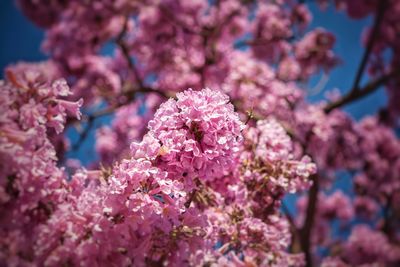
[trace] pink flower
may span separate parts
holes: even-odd
[[[82,98],[76,102],[67,101],[63,100],[58,100],[56,101],[60,107],[68,112],[74,117],[75,117],[80,120],[82,115],[80,111],[80,107],[81,107],[83,103],[83,99]]]
[[[168,172],[195,178],[197,175],[201,179],[211,179],[219,177],[233,166],[235,156],[238,151],[242,139],[241,132],[244,127],[229,101],[228,97],[220,92],[209,89],[205,89],[197,92],[190,90],[177,94],[177,100],[171,99],[160,106],[159,110],[155,114],[155,118],[149,122],[149,132],[141,144],[132,144],[133,154],[142,155],[140,151],[154,147],[150,153],[143,153],[148,156],[159,157],[162,165]]]

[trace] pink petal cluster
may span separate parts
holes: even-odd
[[[245,153],[242,153],[241,159],[242,163],[241,174],[248,188],[248,194],[252,195],[256,209],[264,216],[269,213],[280,207],[281,199],[286,193],[294,193],[309,188],[310,184],[309,176],[316,172],[316,166],[311,161],[309,157],[305,156],[300,159],[295,158],[293,152],[293,145],[286,131],[276,120],[270,119],[257,122],[257,127],[248,129],[245,134]]]
[[[256,114],[260,114],[264,116],[268,116],[272,115],[281,118],[286,118],[290,116],[289,111],[292,105],[295,105],[300,102],[304,95],[300,89],[293,85],[284,83],[277,78],[274,70],[260,60],[251,56],[248,52],[236,51],[229,55],[228,63],[229,69],[222,83],[219,81],[214,83],[231,97],[233,101],[240,102],[242,110],[252,111]]]
[[[198,251],[195,255],[196,265],[227,266],[301,266],[305,263],[301,254],[294,254],[288,253],[286,249],[290,241],[291,236],[289,224],[286,219],[278,216],[270,216],[267,221],[256,218],[248,217],[245,209],[242,209],[237,206],[230,206],[225,210],[229,212],[222,212],[217,209],[211,209],[207,211],[207,215],[212,225],[212,229],[219,229],[206,236],[207,240],[218,240],[218,246],[211,250]]]
[[[51,63],[47,63],[31,64],[23,63],[7,68],[5,81],[0,81],[0,104],[1,108],[0,125],[0,244],[2,248],[0,254],[0,263],[8,262],[12,265],[19,265],[33,257],[34,250],[32,246],[35,240],[35,235],[38,225],[46,221],[52,214],[54,210],[65,194],[66,176],[62,168],[58,168],[56,152],[51,137],[63,131],[67,116],[79,118],[81,114],[79,110],[83,100],[74,103],[64,99],[72,93],[64,79],[52,80],[53,73]]]
[[[359,134],[357,133],[354,121],[349,115],[339,110],[336,110],[328,114],[324,112],[321,106],[311,105],[302,109],[298,109],[294,114],[296,123],[295,128],[295,133],[298,139],[308,143],[307,151],[309,152],[319,167],[329,171],[335,169],[358,169],[362,164],[361,152],[358,146]]]
[[[365,166],[364,170],[358,173],[354,181],[356,190],[359,194],[368,196],[383,204],[387,203],[389,196],[394,195],[400,191],[400,181],[399,177],[400,169],[400,144],[399,140],[391,129],[381,124],[373,117],[368,117],[361,121],[357,128],[360,138],[359,144],[363,155],[364,155],[364,162]]]
[[[158,165],[172,175],[180,177],[197,177],[202,180],[211,180],[219,177],[233,168],[236,156],[241,144],[243,125],[229,100],[228,96],[210,89],[199,91],[188,90],[182,93],[177,94],[177,100],[171,99],[161,105],[155,114],[155,118],[148,123],[149,130],[142,143],[132,143],[131,148],[135,157],[146,157],[158,161]]]
[[[192,208],[185,208],[186,194],[183,186],[180,182],[170,180],[167,173],[153,166],[150,161],[143,159],[124,160],[114,168],[110,176],[100,172],[80,171],[74,177],[73,191],[67,202],[59,208],[48,222],[46,226],[41,228],[36,245],[37,263],[51,266],[66,263],[77,265],[91,266],[95,265],[144,266],[151,264],[167,263],[180,265],[187,260],[190,251],[198,249],[203,243],[202,237],[206,233],[202,230],[206,225],[205,217]]]

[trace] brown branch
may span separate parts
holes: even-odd
[[[356,91],[359,90],[359,85],[362,75],[364,72],[365,68],[367,65],[368,60],[373,48],[375,42],[378,36],[379,31],[384,15],[386,7],[387,1],[388,0],[380,0],[382,1],[378,1],[379,5],[376,11],[375,19],[374,24],[371,35],[370,34],[366,49],[364,52],[361,63],[360,64],[353,84],[352,91]]]
[[[392,72],[387,74],[368,83],[364,88],[357,90],[352,90],[347,94],[338,100],[327,105],[324,109],[325,112],[328,113],[337,108],[341,107],[358,100],[372,93],[378,89],[379,89],[379,87],[383,85],[395,75],[399,73],[399,71],[394,71]]]
[[[187,208],[189,208],[191,204],[195,198],[196,193],[197,193],[196,189],[195,189],[190,192],[188,200],[184,203],[184,206]]]
[[[134,64],[130,55],[128,45],[124,42],[124,38],[127,32],[128,26],[128,22],[129,18],[127,17],[126,17],[122,31],[120,33],[115,41],[116,44],[118,45],[122,52],[128,64],[129,69],[131,70],[135,77],[137,84],[138,82],[139,87],[143,87],[143,83],[141,78],[139,72]]]
[[[311,238],[312,230],[314,225],[318,199],[319,183],[318,179],[318,175],[314,174],[311,178],[313,182],[312,186],[309,192],[308,200],[308,204],[306,212],[306,218],[303,226],[300,231],[301,235],[300,240],[302,249],[305,255],[306,265],[308,267],[313,267],[313,262],[311,250]]]
[[[255,46],[261,46],[269,43],[273,41],[274,40],[269,40],[261,38],[257,38],[255,39],[245,39],[238,41],[234,44],[234,48],[237,49],[244,48],[242,47]]]

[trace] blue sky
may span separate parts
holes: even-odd
[[[10,0],[2,0],[0,3],[0,31],[2,35],[0,43],[0,64],[1,72],[8,64],[20,61],[37,61],[45,58],[45,56],[40,50],[40,45],[41,41],[44,37],[43,31],[36,27],[26,18],[23,15],[16,7],[14,1]]]

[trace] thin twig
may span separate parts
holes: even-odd
[[[363,74],[368,61],[370,55],[372,51],[373,47],[378,35],[380,27],[382,22],[386,7],[387,0],[379,0],[379,5],[376,11],[375,19],[373,29],[368,41],[366,49],[364,52],[361,63],[360,64],[353,84],[352,91],[358,91],[359,89],[359,85],[362,75]]]
[[[138,82],[139,87],[143,87],[143,83],[138,70],[133,62],[129,52],[129,48],[128,47],[124,41],[125,36],[127,32],[128,26],[129,17],[126,17],[122,31],[120,33],[115,41],[116,44],[118,45],[122,52],[128,64],[129,69],[131,70],[135,77],[137,84]]]

